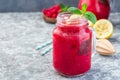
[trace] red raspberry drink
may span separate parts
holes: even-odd
[[[91,61],[92,47],[92,31],[89,29],[87,20],[83,17],[81,18],[79,17],[74,19],[70,19],[70,18],[72,14],[68,13],[60,13],[57,18],[56,28],[53,31],[53,65],[56,70],[57,71],[61,74],[67,76],[73,76],[80,75],[86,72],[90,69],[91,65]]]

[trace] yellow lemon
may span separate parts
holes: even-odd
[[[113,25],[109,20],[105,19],[101,19],[99,20],[95,23],[93,27],[96,32],[96,37],[99,38],[108,39],[112,36],[113,32]]]
[[[76,20],[77,21],[71,21],[72,19],[75,20],[74,19],[78,19],[82,17],[81,15],[77,14],[72,14],[66,22],[66,24],[72,25],[79,24],[79,21]]]
[[[90,27],[93,27],[94,25],[92,22],[88,20],[88,23]]]
[[[69,19],[77,19],[82,17],[83,16],[78,14],[74,14],[72,15],[71,15]]]

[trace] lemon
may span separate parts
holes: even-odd
[[[87,26],[93,27],[95,25],[90,21],[88,19],[88,23],[89,25]]]
[[[77,19],[82,17],[82,15],[76,14],[72,14],[69,19]]]
[[[113,32],[113,25],[109,20],[105,19],[101,19],[99,20],[95,23],[93,27],[96,32],[96,37],[99,38],[108,39],[112,36]]]

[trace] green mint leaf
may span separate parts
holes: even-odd
[[[67,5],[67,6],[61,3],[60,2],[61,12],[67,12],[67,9],[71,6]]]
[[[91,12],[86,12],[84,15],[84,17],[91,21],[93,23],[95,23],[97,20],[95,15]]]
[[[84,14],[85,13],[87,8],[87,4],[86,3],[82,5],[82,13]]]
[[[83,15],[85,12],[81,10],[80,11]]]
[[[67,9],[67,13],[68,12],[75,14],[82,14],[80,10],[78,8],[74,7],[70,7]]]
[[[60,2],[60,7],[63,8],[65,8],[65,5],[61,3]]]
[[[67,12],[67,9],[71,6],[63,6],[65,7],[61,8],[61,12]]]

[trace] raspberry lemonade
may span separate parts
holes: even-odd
[[[56,28],[53,31],[53,65],[56,71],[57,71],[61,74],[67,76],[73,76],[80,75],[86,72],[90,69],[91,65],[91,61],[92,47],[92,31],[89,29],[87,20],[83,17],[80,18],[80,17],[71,18],[72,14],[68,13],[60,13],[57,18]]]

